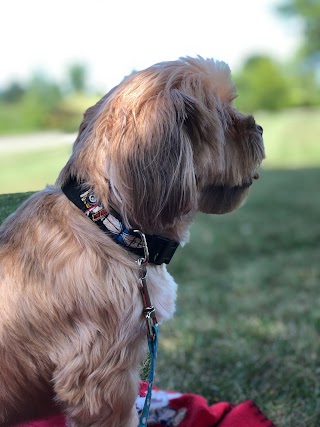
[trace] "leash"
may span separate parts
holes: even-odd
[[[147,425],[148,416],[150,408],[152,392],[153,382],[154,384],[155,365],[157,356],[158,342],[158,327],[157,325],[153,327],[154,335],[154,339],[149,339],[148,337],[148,342],[151,360],[150,364],[150,368],[148,378],[148,387],[146,396],[144,406],[141,413],[139,422],[138,427],[146,427]]]
[[[144,252],[144,257],[139,258],[137,262],[140,268],[139,287],[143,304],[143,312],[146,321],[148,345],[150,353],[150,365],[148,377],[148,388],[143,408],[140,417],[138,427],[146,427],[151,403],[152,389],[154,381],[156,360],[157,359],[158,341],[158,326],[155,309],[151,302],[151,301],[147,285],[147,265],[149,261],[149,254],[146,236],[139,230],[133,230],[140,235]]]

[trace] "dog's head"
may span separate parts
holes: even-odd
[[[230,79],[230,71],[226,63],[198,57],[157,64],[126,79],[85,113],[71,158],[60,175],[61,184],[71,175],[90,184],[103,203],[115,205],[130,225],[139,227],[146,232],[159,232],[174,225],[178,220],[197,211],[220,214],[231,211],[239,206],[247,194],[253,178],[257,177],[257,169],[265,156],[262,138],[262,128],[256,124],[253,116],[240,114],[231,103],[236,96],[235,87]]]

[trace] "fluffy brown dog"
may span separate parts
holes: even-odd
[[[231,211],[239,206],[245,197],[264,155],[261,127],[256,124],[252,116],[240,114],[231,103],[237,94],[230,80],[230,71],[225,63],[212,60],[184,58],[177,61],[160,63],[129,77],[86,112],[70,159],[59,176],[57,184],[35,194],[4,222],[0,230],[0,421],[2,427],[46,414],[55,407],[65,412],[72,426],[134,427],[138,424],[134,406],[139,381],[138,368],[146,353],[146,328],[138,282],[139,270],[136,256],[109,237],[74,204],[60,189],[72,180],[93,191],[100,205],[107,209],[111,207],[119,213],[126,227],[184,243],[188,237],[188,229],[197,211],[220,214]],[[148,264],[149,291],[160,323],[174,314],[176,286],[164,265]]]

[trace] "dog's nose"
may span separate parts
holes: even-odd
[[[260,125],[256,125],[256,127],[259,132],[259,134],[260,132],[262,136],[263,132],[263,129]]]

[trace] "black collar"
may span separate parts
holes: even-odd
[[[139,234],[128,228],[124,225],[119,214],[112,209],[107,210],[99,204],[94,193],[90,189],[86,189],[74,179],[71,179],[62,186],[62,190],[69,200],[71,201],[80,209],[104,232],[117,243],[124,247],[125,249],[142,257],[144,256],[144,252],[141,238]],[[159,265],[164,263],[168,264],[180,243],[157,235],[145,235],[146,237],[149,253],[149,262],[155,264]]]

